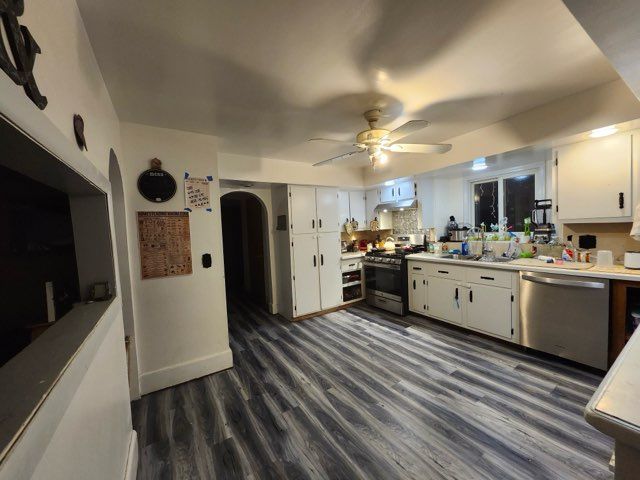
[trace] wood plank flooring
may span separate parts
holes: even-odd
[[[585,423],[581,412],[601,379],[594,375],[437,322],[415,317],[400,318],[362,305],[293,324],[267,314],[244,302],[232,301],[229,307],[230,338],[235,368],[148,395],[133,404],[134,426],[138,433],[140,450],[139,479],[514,479],[611,479],[608,463],[613,447],[611,440]]]

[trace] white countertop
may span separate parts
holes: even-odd
[[[363,257],[364,256],[364,252],[361,252],[357,251],[359,252],[350,252],[342,253],[341,255],[341,259],[345,260],[350,259]]]
[[[640,384],[640,331],[639,328],[631,338],[607,374],[585,409],[585,417],[587,421],[599,430],[615,439],[638,448],[640,441]]]
[[[508,262],[488,262],[464,260],[459,260],[439,257],[432,254],[424,253],[417,253],[406,256],[406,260],[454,264],[470,267],[478,267],[505,270],[520,271],[528,271],[546,273],[609,279],[635,281],[640,282],[640,275],[621,266],[617,266],[605,268],[596,266],[586,270],[577,270],[565,268],[558,266],[551,267],[545,266],[544,262],[540,261],[540,266],[519,265]]]

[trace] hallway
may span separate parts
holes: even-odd
[[[386,478],[499,478],[503,479],[548,478],[559,479],[612,478],[607,466],[613,445],[610,440],[589,426],[582,418],[582,410],[598,383],[599,377],[561,364],[532,356],[493,341],[410,316],[408,320],[422,323],[419,327],[399,323],[397,318],[360,306],[295,323],[287,323],[244,302],[232,301],[229,306],[229,323],[235,368],[145,396],[134,404],[134,428],[138,431],[140,448],[139,479],[282,478]]]

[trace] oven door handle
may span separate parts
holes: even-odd
[[[369,267],[386,269],[397,270],[401,270],[401,266],[399,265],[382,264],[374,263],[365,263],[365,267]]]

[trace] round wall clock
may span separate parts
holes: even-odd
[[[159,167],[160,161],[152,162],[152,168],[142,172],[138,178],[137,184],[140,194],[146,199],[152,202],[157,203],[165,202],[172,198],[176,193],[177,185],[173,176]]]

